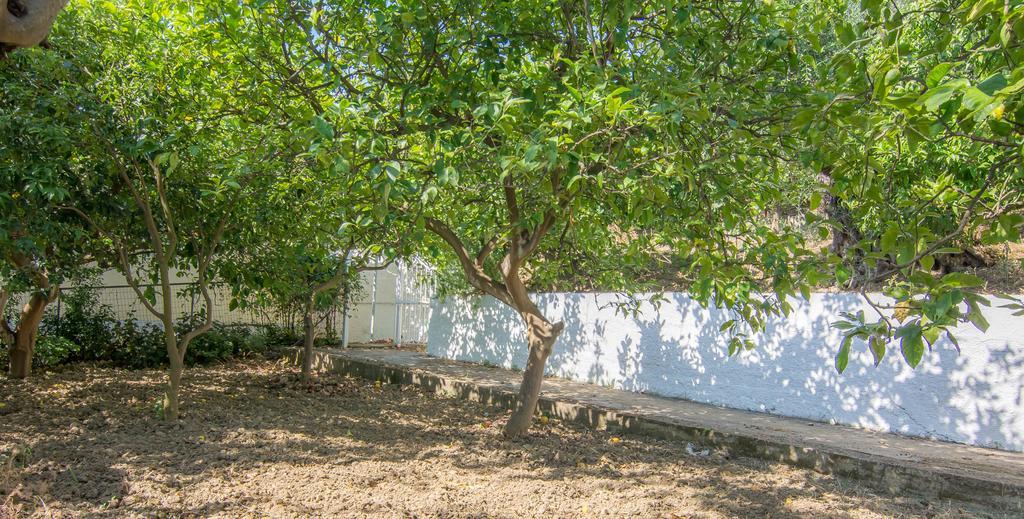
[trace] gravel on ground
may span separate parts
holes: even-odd
[[[1021,504],[988,505],[881,493],[860,482],[754,459],[731,458],[720,452],[706,452],[701,446],[587,429],[579,425],[541,418],[529,436],[511,442],[499,434],[507,413],[470,402],[427,394],[418,389],[324,374],[312,387],[301,384],[293,367],[268,361],[247,361],[189,369],[186,375],[182,419],[168,424],[157,414],[166,375],[158,370],[131,371],[81,363],[22,382],[0,377],[0,519],[11,517],[370,517],[397,518],[726,517],[1022,517]]]

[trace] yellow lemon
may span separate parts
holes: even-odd
[[[992,110],[991,114],[993,118],[997,120],[1001,120],[1004,114],[1005,110],[1005,104],[1000,104]]]

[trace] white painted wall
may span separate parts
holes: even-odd
[[[856,294],[814,294],[810,301],[797,300],[791,317],[770,322],[765,333],[756,338],[758,349],[727,357],[726,337],[717,330],[729,317],[723,310],[702,308],[684,294],[670,294],[657,310],[645,304],[638,318],[615,312],[616,294],[539,294],[540,307],[549,318],[567,323],[546,368],[549,374],[628,390],[683,398],[711,404],[1011,450],[1024,451],[1024,319],[1012,317],[995,299],[987,314],[992,325],[986,335],[969,326],[959,329],[961,355],[943,339],[914,371],[904,364],[896,348],[876,369],[871,363],[871,355],[863,344],[855,344],[846,373],[839,375],[832,365],[841,334],[829,326],[842,311],[856,311],[866,306]],[[492,298],[435,301],[428,336],[428,353],[439,357],[521,368],[527,359],[523,325],[517,314]]]

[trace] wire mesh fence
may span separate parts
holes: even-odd
[[[376,343],[425,343],[431,312],[431,302],[434,292],[431,266],[420,260],[397,262],[382,270],[361,273],[360,286],[346,302],[342,297],[336,305],[318,311],[314,319],[320,337],[335,340],[343,344]],[[130,284],[107,284],[66,286],[46,310],[49,318],[59,323],[68,306],[71,291],[89,291],[91,296],[78,299],[102,306],[113,319],[161,324],[159,319],[148,310]],[[209,289],[214,320],[220,324],[253,327],[276,325],[297,334],[302,332],[302,314],[298,309],[240,307],[232,308],[230,286],[215,283]],[[172,292],[172,312],[176,320],[204,315],[205,302],[195,283],[176,282],[170,284]],[[149,292],[158,302],[161,287],[157,285],[142,285],[138,288],[145,294]],[[8,313],[26,302],[28,294],[13,297],[8,307]]]
[[[115,320],[161,324],[160,320],[146,308],[131,285],[87,285],[67,287],[46,308],[47,318],[59,323],[68,310],[67,301],[71,292],[85,291],[90,293],[90,297],[78,298],[103,307]],[[302,316],[300,312],[266,308],[230,308],[231,294],[227,286],[215,284],[209,288],[214,320],[223,325],[249,326],[254,327],[276,325],[297,333],[301,332]],[[171,283],[172,297],[172,314],[176,320],[204,316],[205,302],[195,283]],[[340,334],[339,323],[340,306],[333,306],[317,313],[315,320],[319,335],[336,337]],[[152,291],[160,302],[159,292],[161,287],[156,285],[139,285],[140,292]],[[10,305],[12,309],[24,304],[29,295],[22,294],[13,298]]]

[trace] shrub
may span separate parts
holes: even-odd
[[[200,364],[225,360],[234,357],[248,357],[256,355],[263,356],[274,349],[290,345],[296,339],[282,328],[274,325],[256,327],[244,325],[227,325],[218,323],[209,331],[193,340],[186,354],[186,364]]]
[[[117,322],[111,307],[100,303],[95,290],[86,288],[73,288],[62,292],[61,299],[60,312],[48,312],[41,324],[41,331],[44,335],[62,337],[80,346],[73,357],[66,359],[68,361],[91,360],[106,360],[112,356],[115,345],[114,327]]]
[[[37,366],[48,367],[75,361],[106,361],[120,367],[135,369],[162,367],[168,365],[167,350],[160,324],[130,319],[123,321],[116,320],[112,307],[100,303],[97,292],[89,288],[73,288],[62,292],[60,312],[49,311],[41,324],[34,361]],[[297,338],[284,327],[273,325],[250,326],[215,323],[212,329],[194,339],[187,350],[185,362],[190,365],[223,361],[234,357],[273,356],[276,350],[293,344]],[[189,329],[198,323],[187,317],[180,320],[177,325],[180,329]],[[0,345],[0,365],[6,364],[8,352],[6,345]]]
[[[33,360],[33,364],[38,367],[50,367],[66,363],[73,359],[80,352],[80,346],[68,339],[60,336],[44,335],[37,339]]]
[[[137,322],[134,319],[120,322],[116,322],[112,328],[111,355],[103,360],[110,360],[117,366],[136,369],[164,366],[168,362],[166,345],[161,327],[154,324]]]
[[[234,356],[236,349],[243,341],[242,334],[236,329],[232,329],[216,323],[211,330],[195,338],[188,347],[185,360],[188,365],[208,363],[225,360]]]

